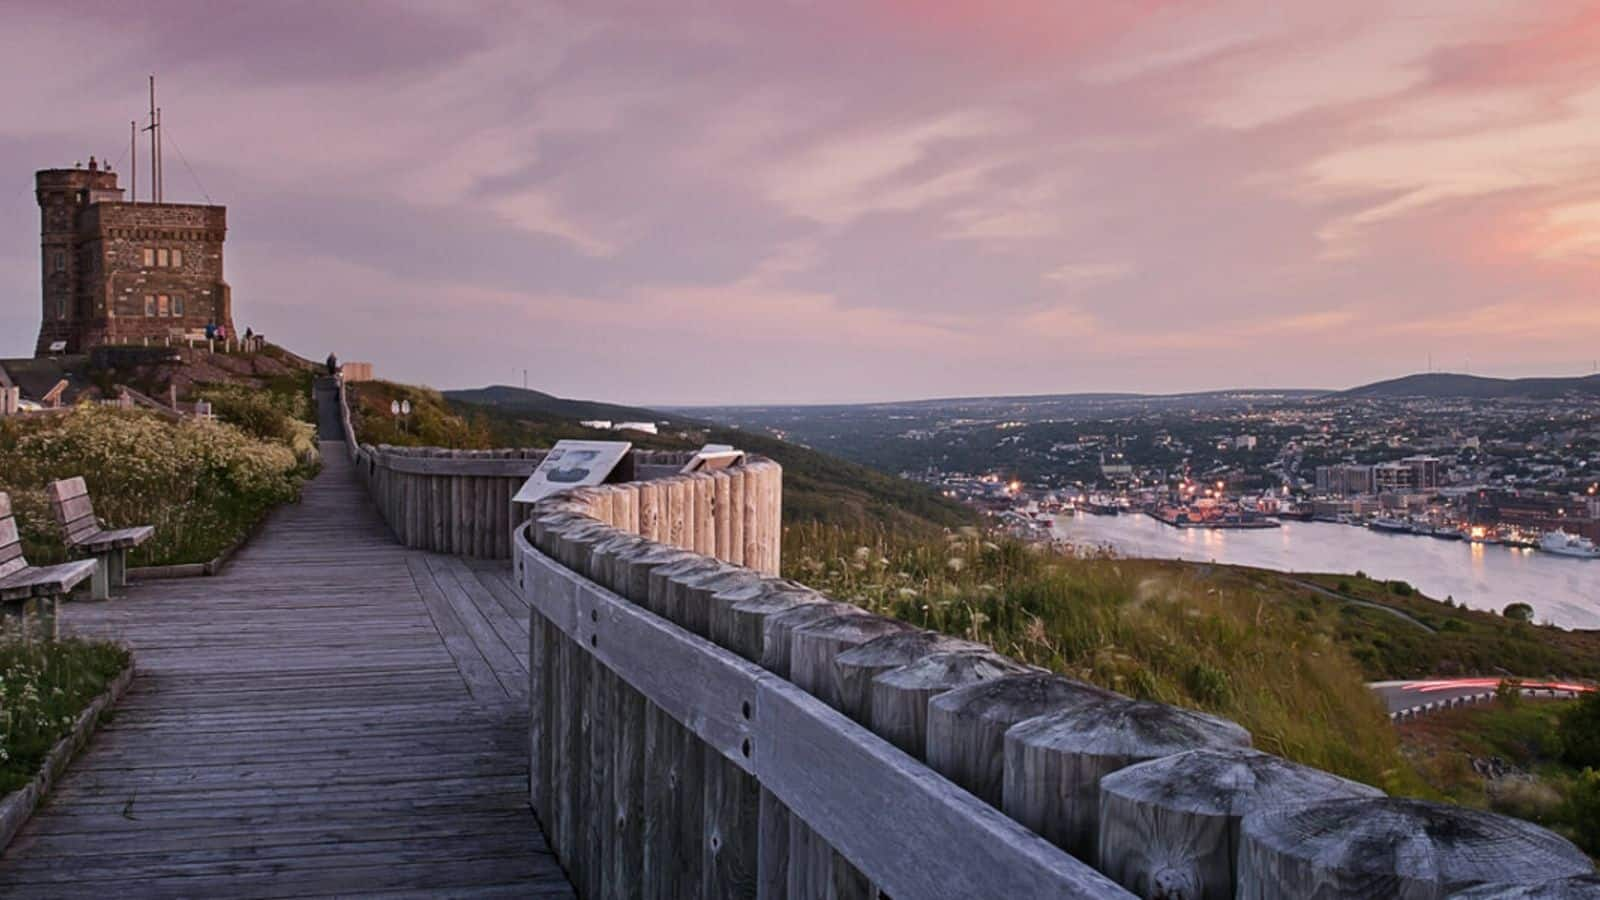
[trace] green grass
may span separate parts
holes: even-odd
[[[1525,678],[1600,678],[1600,632],[1568,630],[1509,619],[1497,614],[1436,601],[1399,584],[1372,580],[1358,575],[1328,575],[1298,576],[1345,595],[1403,612],[1432,629],[1433,633],[1406,624],[1382,611],[1351,605],[1344,606],[1338,636],[1374,679],[1513,674]]]
[[[70,731],[76,718],[130,662],[128,650],[109,642],[74,639],[55,641],[28,640],[18,636],[0,635],[0,797],[26,784],[37,774],[51,748]]]
[[[1562,762],[1557,723],[1563,711],[1575,705],[1573,701],[1525,700],[1514,704],[1497,703],[1440,712],[1400,726],[1404,754],[1431,789],[1452,802],[1497,811],[1543,825],[1574,839],[1591,854],[1600,853],[1600,822],[1585,821],[1588,814],[1578,810],[1572,802],[1583,773]],[[1498,758],[1517,770],[1500,778],[1485,778],[1472,768],[1472,761]]]
[[[1138,697],[1212,712],[1235,720],[1252,732],[1258,748],[1396,792],[1425,794],[1428,790],[1400,755],[1398,742],[1380,701],[1366,689],[1362,667],[1335,638],[1336,612],[1282,602],[1247,572],[1173,562],[1060,556],[1010,539],[989,540],[971,530],[936,541],[911,539],[889,532],[810,525],[785,529],[784,573],[842,600],[925,627],[980,641],[1012,657]]]

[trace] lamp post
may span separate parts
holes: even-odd
[[[411,413],[411,405],[408,400],[392,400],[390,408],[391,414],[396,417],[400,428],[403,433],[406,429],[406,419]]]

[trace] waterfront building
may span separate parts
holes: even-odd
[[[1338,464],[1331,466],[1319,466],[1316,470],[1315,481],[1317,493],[1326,496],[1345,497],[1375,493],[1373,473],[1374,467],[1354,464]]]

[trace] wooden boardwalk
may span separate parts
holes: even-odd
[[[325,468],[298,504],[279,510],[219,577],[141,583],[110,603],[73,602],[62,607],[65,630],[120,639],[133,647],[138,674],[128,695],[0,861],[0,894],[8,897],[199,896],[572,896],[528,806],[525,696],[528,609],[509,583],[509,567],[409,551],[395,543],[350,468],[342,443],[324,443]]]

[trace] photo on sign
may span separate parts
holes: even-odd
[[[531,503],[567,488],[603,483],[630,450],[632,442],[617,442],[562,440],[553,447],[519,491],[513,501],[520,503]]]

